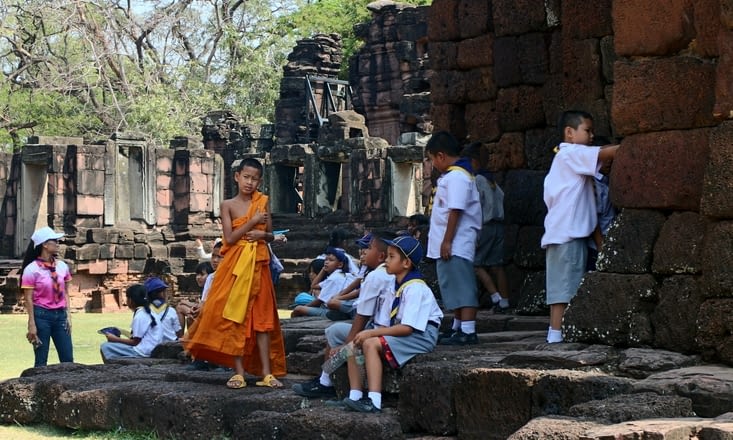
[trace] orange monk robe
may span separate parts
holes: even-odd
[[[189,330],[184,346],[194,358],[230,367],[234,366],[234,356],[242,356],[245,371],[255,375],[263,375],[256,342],[256,332],[269,332],[271,341],[269,350],[272,375],[279,376],[286,375],[285,352],[269,265],[270,257],[267,245],[264,241],[250,243],[243,239],[232,245],[224,244],[221,249],[223,259],[216,271],[211,288],[199,316]],[[233,220],[232,230],[240,227],[259,211],[265,212],[268,197],[259,192],[254,192],[249,210],[245,216]],[[258,224],[252,229],[265,230],[265,224]]]

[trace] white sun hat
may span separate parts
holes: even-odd
[[[32,234],[31,239],[36,247],[50,240],[57,240],[60,238],[64,237],[64,233],[59,233],[50,228],[47,226],[37,230]]]

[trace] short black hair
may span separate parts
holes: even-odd
[[[408,218],[408,221],[418,226],[427,225],[429,225],[430,221],[429,217],[423,214],[414,214]]]
[[[312,272],[316,274],[320,273],[323,268],[324,264],[324,258],[316,258],[311,261],[306,269],[306,270],[302,273],[306,288],[310,288],[311,284],[311,281],[309,277],[309,272],[313,271]]]
[[[148,302],[147,291],[144,285],[140,284],[133,284],[127,288],[126,292],[126,296],[134,302],[136,306],[148,307]]]
[[[441,131],[434,134],[427,143],[425,149],[426,153],[435,154],[441,152],[449,156],[456,157],[460,156],[461,149],[458,140],[450,133],[446,131]]]
[[[462,151],[461,155],[470,159],[475,159],[481,163],[483,158],[482,157],[482,144],[479,142],[472,142],[465,146]]]
[[[254,168],[258,170],[262,177],[264,169],[262,163],[256,159],[252,158],[245,158],[238,163],[234,169],[234,172],[240,172],[246,167],[250,167]]]
[[[195,269],[195,273],[198,274],[210,274],[214,272],[212,265],[208,262],[202,262],[197,265]]]
[[[583,121],[584,120],[588,120],[593,121],[593,118],[591,114],[585,111],[581,110],[569,110],[562,113],[558,123],[558,128],[560,132],[562,138],[564,138],[564,130],[566,127],[570,127],[576,130]]]
[[[386,253],[388,245],[387,244],[382,238],[386,238],[381,234],[372,233],[372,238],[370,244],[375,242],[375,245],[379,251],[384,252]]]

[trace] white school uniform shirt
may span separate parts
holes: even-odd
[[[158,327],[160,326],[152,327],[151,324],[151,316],[147,313],[143,307],[138,307],[134,313],[131,328],[131,337],[137,338],[141,338],[140,342],[132,348],[136,353],[142,357],[149,357],[152,351],[158,343],[160,336],[162,333]]]
[[[361,284],[359,295],[357,300],[356,313],[363,316],[372,317],[377,310],[378,300],[381,296],[385,295],[394,294],[395,280],[394,275],[387,273],[384,262],[367,274]]]
[[[447,228],[448,219],[451,209],[462,210],[456,229],[456,231],[452,244],[452,255],[461,257],[470,261],[474,260],[477,237],[482,225],[482,214],[478,190],[475,181],[469,173],[459,170],[453,170],[441,176],[438,181],[431,214],[428,241],[428,248],[427,257],[436,259],[440,259],[440,247]]]
[[[158,309],[151,305],[150,308],[150,315],[141,307],[137,309],[133,318],[132,329],[132,337],[141,337],[141,341],[133,348],[141,357],[149,357],[156,346],[165,341],[173,341],[177,340],[176,334],[181,328],[180,323],[174,309],[168,306],[164,308]],[[151,315],[155,320],[158,325],[152,326]]]
[[[414,282],[406,285],[401,294],[401,298],[396,318],[396,323],[407,325],[418,331],[425,331],[430,321],[440,324],[443,314],[435,299],[433,292],[427,284],[423,282]],[[396,292],[393,290],[390,294],[379,298],[378,310],[374,317],[374,323],[379,326],[389,327],[391,319],[390,316]]]
[[[593,181],[600,170],[601,164],[598,158],[600,147],[593,147],[577,144],[561,143],[558,152],[553,160],[550,170],[544,181],[544,201],[548,210],[544,223],[545,231],[541,241],[542,249],[552,244],[563,244],[578,238],[585,238],[591,235],[597,224],[596,202]]]
[[[162,327],[161,338],[158,344],[163,342],[174,341],[178,340],[177,332],[181,330],[181,325],[175,310],[166,303],[166,308],[157,309],[151,305],[150,307],[151,313],[158,323],[157,327]]]
[[[480,199],[482,214],[482,223],[485,224],[493,220],[500,221],[504,219],[504,206],[503,208],[504,195],[503,191],[497,183],[492,187],[487,178],[481,175],[476,175],[475,180]]]
[[[337,269],[324,280],[319,283],[321,290],[317,298],[324,303],[326,303],[349,285],[357,277],[349,272],[344,272],[340,269]]]
[[[204,284],[201,296],[201,302],[204,302],[206,299],[213,283],[214,277],[215,272],[211,272],[207,277]]]

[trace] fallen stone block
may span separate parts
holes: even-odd
[[[699,356],[689,356],[679,353],[668,351],[655,349],[635,348],[630,348],[621,353],[618,369],[623,373],[635,378],[644,378],[654,373],[682,368],[692,366],[700,362]]]
[[[368,414],[347,412],[339,408],[318,407],[301,409],[290,413],[280,413],[268,411],[255,411],[245,418],[239,419],[233,427],[233,439],[271,438],[281,440],[290,440],[315,439],[332,440],[348,438],[369,440],[374,439],[395,440],[404,438],[397,415],[387,409],[380,414]]]
[[[652,391],[661,394],[672,394],[692,399],[692,407],[696,414],[703,417],[715,417],[728,412],[733,408],[733,368],[715,365],[707,365],[684,368],[657,373],[635,383],[633,388],[635,392]]]
[[[675,418],[694,417],[691,399],[677,396],[665,396],[648,392],[649,393],[623,394],[604,399],[595,400],[575,405],[569,409],[568,414],[573,417],[606,421],[613,423],[652,418]]]
[[[691,418],[689,419],[662,419],[640,420],[590,429],[579,439],[583,440],[630,439],[640,439],[638,438],[665,440],[690,439],[700,439],[721,440],[730,438],[733,433],[733,423],[723,423],[707,422],[703,419]],[[702,429],[706,430],[710,436],[699,436]]]
[[[614,359],[616,355],[610,347],[603,346],[606,350],[539,350],[515,351],[506,356],[502,361],[502,364],[514,367],[556,369],[569,369],[603,365]]]
[[[580,421],[567,417],[553,416],[535,418],[531,420],[525,425],[508,437],[506,440],[578,440],[588,431],[594,428],[603,426],[602,424],[592,421]]]
[[[527,423],[532,417],[532,389],[541,375],[539,371],[526,370],[478,368],[462,373],[459,377],[454,388],[456,423],[457,431],[462,439],[490,439],[503,440]]]
[[[629,393],[633,387],[633,380],[612,376],[608,374],[596,371],[553,370],[539,374],[531,388],[532,402],[531,416],[535,417],[549,415],[566,415],[573,405],[591,400],[601,399],[618,394]]]

